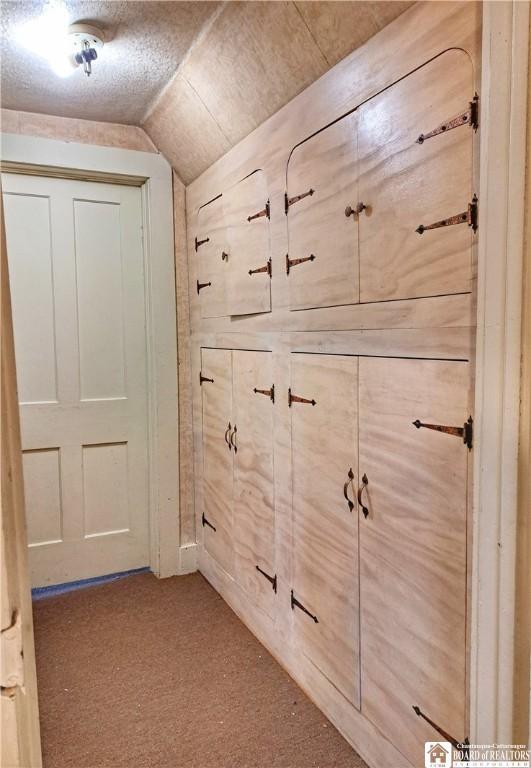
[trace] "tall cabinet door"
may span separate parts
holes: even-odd
[[[287,174],[288,261],[291,309],[298,309],[333,306],[359,302],[358,219],[356,212],[357,200],[356,115],[352,114],[323,130],[294,149],[289,160]]]
[[[257,170],[223,194],[223,207],[225,220],[227,224],[228,254],[226,261],[228,265],[227,306],[229,315],[251,314],[271,311],[271,276],[269,218],[270,212],[266,177],[262,170]]]
[[[466,292],[471,290],[471,246],[474,238],[468,211],[474,195],[472,183],[473,137],[470,103],[473,98],[473,66],[466,52],[455,49],[448,51],[360,107],[358,120],[359,198],[367,207],[359,217],[361,302],[381,301]],[[442,224],[432,229],[426,228],[437,223]]]
[[[423,763],[424,743],[441,737],[423,718],[415,715],[414,706],[459,742],[465,738],[466,541],[467,464],[469,453],[462,437],[422,425],[462,428],[468,416],[467,404],[470,371],[467,362],[359,358],[359,469],[367,481],[361,498],[368,511],[367,519],[360,518],[361,646],[362,712],[379,727],[415,766]]]
[[[272,376],[272,353],[262,351],[233,351],[233,386],[235,437],[233,441],[236,447],[234,458],[234,513],[235,577],[240,584],[267,613],[273,615],[276,591],[275,552],[274,480],[273,469],[273,425],[274,391]]]
[[[315,354],[293,354],[291,363],[293,495],[293,586],[292,603],[295,634],[300,648],[334,685],[358,708],[360,694],[359,675],[358,514],[353,500],[357,483],[357,442],[358,358]]]
[[[228,250],[227,235],[224,217],[222,196],[220,196],[199,209],[197,221],[197,233],[195,239],[195,256],[197,260],[197,291],[200,297],[201,317],[206,318],[224,316],[228,315],[227,296],[228,272]]]
[[[214,381],[203,381],[202,389],[203,445],[203,518],[204,546],[212,556],[229,574],[233,574],[234,555],[233,538],[233,461],[234,451],[231,441],[234,426],[232,420],[232,352],[228,350],[202,348],[202,376]]]

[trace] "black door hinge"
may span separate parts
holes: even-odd
[[[272,586],[274,592],[277,593],[277,575],[271,576],[263,570],[257,565],[256,566],[256,570],[270,582]]]
[[[284,204],[285,210],[285,214],[287,215],[290,207],[301,200],[305,198],[314,194],[315,190],[311,187],[309,190],[301,194],[292,197],[288,197],[287,191],[284,196],[285,206]]]
[[[454,436],[463,437],[463,443],[471,450],[473,446],[473,420],[471,415],[462,427],[458,427],[434,424],[424,423],[417,419],[412,424],[418,429],[425,428],[448,434]]]
[[[269,397],[274,404],[275,400],[275,390],[274,383],[269,390],[265,390],[256,388],[253,389],[253,392],[265,395]]]
[[[197,252],[200,246],[210,241],[210,237],[206,237],[205,239],[199,240],[198,239],[196,235],[195,240],[195,251]]]
[[[270,257],[265,266],[251,270],[249,270],[249,275],[251,275],[261,273],[267,273],[271,279],[272,275],[272,266],[271,259]]]
[[[298,608],[311,618],[315,623],[319,623],[317,616],[313,614],[298,600],[294,596],[293,590],[291,590],[291,607],[293,611],[296,606]]]
[[[478,199],[475,194],[471,203],[469,203],[467,210],[463,212],[442,220],[437,221],[428,225],[419,225],[415,231],[421,235],[426,231],[444,227],[466,223],[476,233],[478,226]]]
[[[438,127],[427,133],[421,133],[417,139],[417,143],[422,144],[428,139],[463,125],[468,125],[476,131],[479,125],[479,95],[476,93],[469,105],[468,109],[455,117],[439,125]]]
[[[418,706],[414,705],[412,707],[415,713],[430,725],[442,736],[444,740],[450,743],[456,749],[466,749],[469,745],[469,738],[465,738],[463,742],[459,742],[438,725],[426,715],[422,711]]]
[[[211,282],[203,283],[199,283],[201,282],[197,281],[197,293],[199,294],[200,292],[203,288],[211,286]]]
[[[206,519],[204,512],[202,515],[202,525],[203,527],[207,526],[211,528],[215,533],[217,529],[207,518]]]
[[[247,221],[250,222],[256,219],[263,217],[267,217],[268,221],[270,218],[270,202],[268,199],[264,208],[258,212],[252,215],[248,216]]]
[[[214,383],[214,379],[213,378],[209,378],[202,375],[202,371],[201,370],[199,376],[200,384],[201,386],[203,382],[207,382]]]
[[[307,257],[298,258],[294,259],[290,259],[288,254],[286,254],[286,274],[289,275],[292,267],[302,263],[315,260],[315,255],[313,254]]]
[[[293,394],[290,387],[288,390],[288,406],[291,407],[292,403],[296,402],[297,403],[303,403],[310,404],[313,406],[317,405],[315,399],[307,399]]]

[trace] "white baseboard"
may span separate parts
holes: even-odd
[[[190,544],[184,545],[179,548],[179,575],[183,575],[197,571],[198,567],[198,547],[197,543],[192,543]]]

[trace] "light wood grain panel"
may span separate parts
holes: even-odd
[[[293,595],[316,617],[317,622],[296,606],[293,612],[294,630],[300,649],[355,706],[359,707],[358,515],[356,506],[350,505],[344,495],[344,488],[351,500],[357,486],[357,358],[305,355],[293,355],[291,362],[291,389],[294,394],[315,401],[315,405],[293,402],[291,410],[293,482]]]
[[[272,356],[270,352],[233,351],[233,376],[234,422],[237,427],[236,445],[238,450],[234,457],[234,515],[235,577],[245,590],[270,616],[274,618],[277,601],[276,587],[262,574],[257,570],[257,566],[273,579],[276,575],[275,564],[275,520],[274,497],[273,442],[273,415],[274,403],[269,396],[253,391],[257,389],[269,390],[273,385]]]
[[[360,217],[360,301],[376,301],[464,292],[471,289],[473,232],[465,223],[417,233],[418,225],[427,225],[466,211],[473,197],[472,172],[473,130],[465,125],[417,143],[419,135],[431,131],[467,109],[474,95],[472,64],[467,52],[451,49],[360,108],[358,142],[360,178],[359,197],[368,207]]]
[[[414,765],[420,765],[424,755],[424,741],[441,738],[435,731],[411,709],[416,706],[460,742],[465,736],[466,513],[466,494],[468,451],[461,438],[423,428],[418,429],[411,423],[417,419],[427,423],[462,427],[469,414],[468,394],[470,369],[466,363],[455,362],[359,358],[359,473],[368,477],[367,491],[361,496],[369,511],[368,519],[360,518],[362,712],[391,739]]]
[[[234,566],[233,499],[233,454],[225,437],[233,426],[232,413],[232,353],[227,350],[203,349],[201,355],[203,375],[214,380],[213,382],[204,382],[202,386],[203,420],[203,512],[211,526],[203,524],[203,542],[205,547],[227,572],[232,574]]]
[[[223,194],[222,199],[224,219],[227,228],[228,258],[227,310],[229,315],[242,315],[260,312],[269,312],[271,308],[271,279],[268,271],[249,274],[254,270],[267,266],[270,255],[269,215],[260,216],[249,221],[249,217],[269,209],[269,197],[266,177],[262,171],[257,170]]]
[[[199,300],[201,304],[201,317],[217,317],[229,314],[228,305],[229,266],[227,232],[222,197],[218,197],[200,208],[194,232],[197,243],[194,247],[197,275],[197,281],[206,286],[199,290]]]
[[[289,276],[291,309],[297,309],[355,303],[359,302],[358,215],[345,216],[346,206],[357,207],[356,115],[349,115],[294,149],[288,164],[287,193],[290,200],[299,195],[308,195],[290,206],[288,213],[288,251],[290,260],[313,259],[291,267]]]

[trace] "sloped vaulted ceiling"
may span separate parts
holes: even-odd
[[[212,16],[142,125],[159,149],[165,154],[185,183],[191,182],[217,159],[287,102],[413,4],[397,0],[389,2],[228,2],[219,7]]]

